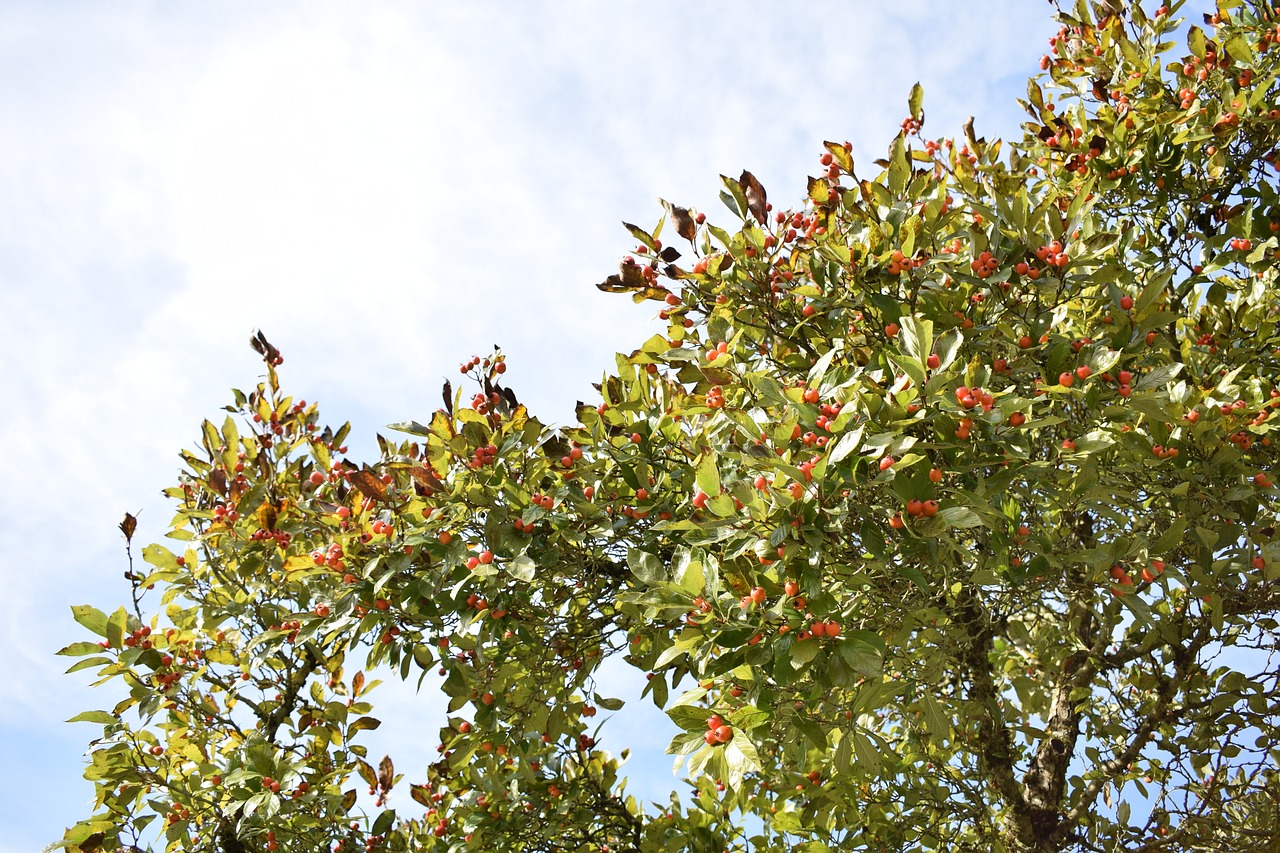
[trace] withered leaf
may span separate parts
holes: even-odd
[[[744,170],[740,176],[739,181],[748,204],[748,208],[758,223],[764,224],[767,219],[767,195],[765,189],[751,172]]]
[[[270,532],[274,532],[279,511],[277,506],[268,501],[265,501],[258,507],[257,514],[260,526]]]
[[[119,528],[125,537],[127,543],[131,543],[132,537],[136,530],[137,522],[136,516],[130,513],[126,512],[123,521],[119,524]]]
[[[366,677],[363,671],[357,671],[352,678],[352,698],[361,696],[366,679]]]
[[[622,280],[628,289],[636,289],[643,288],[646,283],[645,278],[638,265],[623,263],[620,268],[621,272]]]
[[[224,497],[228,495],[226,474],[220,469],[214,469],[209,475],[207,481],[208,485],[216,492]]]
[[[378,477],[368,470],[352,470],[348,476],[348,478],[352,485],[368,498],[379,501],[386,501],[386,487]]]
[[[279,350],[272,345],[266,338],[261,330],[257,330],[250,340],[252,348],[261,355],[262,355],[265,361],[271,362],[280,356]]]
[[[384,755],[379,764],[378,777],[378,782],[384,791],[388,791],[392,788],[394,781],[394,766],[392,760],[388,755]]]
[[[101,850],[101,845],[105,838],[105,833],[100,831],[91,834],[84,839],[79,845],[77,849],[85,853],[94,853]]]
[[[445,411],[452,417],[453,413],[453,398],[452,389],[450,381],[446,379],[443,385],[442,393]]]
[[[652,248],[654,240],[652,236],[647,232],[639,227],[624,221],[623,225],[637,241],[647,247]]]
[[[681,253],[673,247],[668,246],[663,249],[660,255],[661,259],[667,263],[671,263],[681,257]]]
[[[686,208],[670,205],[669,210],[678,235],[692,243],[696,236],[696,224],[694,218]]]
[[[555,435],[543,442],[540,449],[546,457],[554,462],[558,462],[561,458],[570,452],[571,447],[567,440],[561,436]]]
[[[444,484],[430,469],[423,466],[412,466],[409,470],[410,475],[417,483],[430,492],[436,492],[444,489]]]

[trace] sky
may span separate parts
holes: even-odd
[[[911,84],[923,83],[928,136],[956,135],[969,114],[985,136],[1015,136],[1022,115],[1015,102],[1055,29],[1049,4],[1032,0],[779,2],[439,2],[114,3],[5,1],[0,8],[0,426],[8,488],[0,490],[0,745],[0,853],[37,851],[88,812],[93,788],[80,777],[93,725],[62,722],[82,710],[114,704],[53,652],[84,637],[68,608],[86,602],[109,610],[126,601],[124,541],[116,527],[127,510],[140,516],[136,545],[161,539],[172,511],[160,491],[176,481],[179,449],[195,444],[200,423],[230,401],[229,388],[256,386],[262,365],[246,340],[259,327],[284,354],[283,380],[297,397],[318,401],[328,422],[353,421],[352,457],[376,458],[376,432],[392,422],[430,417],[444,379],[466,358],[498,344],[509,354],[509,382],[541,421],[563,423],[614,361],[660,329],[651,307],[595,290],[633,243],[620,222],[655,225],[663,197],[733,226],[717,199],[721,176],[751,169],[781,206],[800,203],[825,139],[851,140],[860,170],[870,175],[904,115]],[[369,734],[370,754],[390,752],[408,777],[429,762],[441,716],[435,695],[388,683],[372,694],[384,727]],[[658,801],[674,786],[664,717],[631,704],[604,725],[602,744],[615,753],[631,747],[631,790]],[[640,673],[611,671],[606,693],[634,696]]]

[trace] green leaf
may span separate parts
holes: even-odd
[[[894,353],[888,353],[889,360],[911,379],[912,383],[917,389],[925,385],[927,378],[923,361],[920,361]]]
[[[95,634],[102,637],[107,638],[107,617],[105,613],[89,605],[79,605],[70,607],[75,621]]]
[[[1154,557],[1158,557],[1170,552],[1182,543],[1187,525],[1186,519],[1179,516],[1174,518],[1170,524],[1150,547],[1150,551]]]
[[[81,656],[100,653],[103,649],[99,643],[84,641],[70,644],[57,652],[56,654],[63,656]]]
[[[853,172],[853,162],[850,154],[842,143],[830,141],[824,141],[823,145],[826,150],[831,153],[835,161],[845,172]]]
[[[705,581],[702,562],[698,560],[689,560],[675,578],[676,583],[683,589],[692,594],[697,595],[703,592]]]
[[[906,187],[911,168],[907,157],[904,136],[900,133],[894,140],[890,149],[890,163],[887,177],[889,190],[895,195],[901,195]]]
[[[883,640],[872,632],[856,631],[846,637],[840,638],[837,645],[840,656],[849,667],[863,675],[877,676],[882,672],[884,652]]]
[[[807,376],[807,383],[808,387],[818,388],[838,352],[837,348],[833,347],[818,359],[810,370]]]
[[[1135,390],[1141,391],[1162,388],[1180,372],[1183,366],[1180,362],[1171,362],[1154,368],[1149,372],[1141,376],[1135,386]]]
[[[855,754],[859,763],[872,775],[877,775],[883,771],[884,763],[878,743],[861,730],[854,730],[850,735],[853,739]]]
[[[68,723],[81,722],[89,722],[104,725],[111,725],[121,722],[117,716],[104,711],[95,711],[82,712],[67,720]]]
[[[714,497],[708,502],[707,507],[710,512],[720,518],[726,518],[736,513],[736,506],[732,497],[727,494],[721,494]]]
[[[171,551],[160,544],[149,544],[142,549],[142,556],[146,562],[161,569],[178,569],[177,556]]]
[[[922,117],[922,113],[923,89],[920,83],[916,82],[911,89],[908,100],[909,114],[913,119],[920,120]]]
[[[941,705],[933,694],[927,688],[922,694],[923,716],[926,728],[932,738],[944,738],[950,736],[950,722],[944,713]]]
[[[1253,61],[1253,51],[1247,39],[1239,32],[1227,39],[1224,45],[1225,50],[1234,60],[1244,63],[1248,63]]]
[[[391,827],[395,820],[396,814],[395,809],[386,809],[380,814],[371,827],[370,833],[374,835],[382,835]]]
[[[718,459],[716,454],[710,450],[705,450],[697,462],[695,478],[698,488],[708,496],[714,497],[720,494],[721,488],[718,466]]]
[[[107,666],[115,663],[113,658],[106,656],[96,656],[94,657],[82,658],[66,670],[67,675],[68,674],[100,666]]]
[[[356,733],[367,730],[374,730],[380,727],[381,721],[375,718],[367,716],[360,716],[347,727],[347,734],[349,738]]]
[[[667,580],[667,576],[660,560],[655,556],[637,548],[628,551],[627,561],[628,567],[639,580],[648,585],[655,585]]]
[[[127,628],[128,616],[127,612],[122,606],[108,619],[105,630],[105,635],[112,648],[122,648],[123,640]]]
[[[1206,45],[1206,41],[1204,41],[1204,30],[1193,25],[1187,32],[1187,46],[1193,54],[1197,55],[1199,59],[1204,59],[1204,45]]]
[[[524,553],[503,563],[503,568],[509,575],[527,583],[534,581],[536,565],[533,559]]]
[[[429,437],[433,434],[431,428],[415,421],[405,421],[403,422],[398,422],[387,425],[388,429],[421,437]]]
[[[934,351],[939,357],[940,362],[939,370],[945,370],[954,360],[963,341],[963,334],[954,328],[938,337],[934,345]]]
[[[964,506],[952,506],[941,509],[937,514],[937,518],[948,526],[958,528],[969,528],[982,526],[983,522],[978,515],[969,508]]]
[[[923,368],[929,354],[931,353],[934,341],[932,320],[921,320],[913,315],[904,315],[900,320],[900,339],[903,352],[910,356]],[[923,385],[923,379],[919,380]]]
[[[860,425],[858,428],[841,436],[828,453],[829,464],[833,465],[843,460],[856,450],[861,440],[864,428]]]
[[[802,641],[798,641],[792,646],[790,654],[790,661],[793,668],[799,669],[810,663],[817,655],[819,648],[819,643],[815,638]]]

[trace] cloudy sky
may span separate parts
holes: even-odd
[[[7,651],[0,660],[0,853],[35,851],[88,811],[91,788],[80,776],[91,725],[61,723],[82,709],[110,705],[52,653],[82,636],[67,607],[78,602],[113,608],[125,599],[123,542],[116,528],[125,511],[141,512],[140,541],[158,540],[171,513],[159,492],[176,477],[178,450],[193,443],[201,420],[229,401],[228,388],[256,385],[260,363],[245,341],[260,326],[285,355],[284,380],[297,396],[319,401],[329,420],[354,422],[353,454],[372,458],[375,431],[389,422],[430,415],[443,379],[466,357],[500,343],[510,355],[513,386],[543,421],[563,422],[613,360],[656,331],[651,308],[594,290],[632,243],[619,221],[653,225],[664,197],[718,217],[719,176],[751,169],[783,207],[800,200],[825,139],[850,139],[864,172],[896,131],[911,83],[923,82],[930,135],[952,135],[970,113],[986,136],[1014,134],[1021,116],[1014,102],[1055,29],[1048,4],[1034,0],[775,2],[438,2],[116,3],[0,2],[0,337],[0,444],[11,472],[0,495],[0,635]],[[401,770],[425,767],[433,699],[382,687],[384,725],[370,751],[392,751]],[[634,747],[633,788],[656,799],[673,785],[663,731],[629,709],[605,726],[607,748]],[[618,693],[635,689],[618,675]]]

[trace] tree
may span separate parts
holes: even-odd
[[[828,143],[799,208],[776,212],[750,172],[724,182],[723,201],[742,223],[732,232],[671,203],[600,288],[660,302],[668,330],[623,356],[570,428],[549,430],[505,386],[502,351],[462,364],[477,390],[451,391],[426,423],[403,422],[370,466],[345,459],[346,428],[322,427],[317,407],[288,397],[278,379],[279,352],[259,333],[266,379],[204,430],[175,488],[174,548],[145,546],[146,572],[130,569],[133,603],[112,613],[76,606],[75,618],[98,638],[62,650],[129,691],[116,707],[75,718],[103,725],[85,776],[97,783],[97,813],[68,830],[61,846],[78,851],[165,848],[203,851],[320,850],[1258,850],[1277,843],[1280,560],[1275,472],[1280,332],[1277,62],[1280,16],[1268,3],[1227,0],[1176,49],[1177,8],[1089,8],[1079,0],[1027,88],[1025,138],[1008,146],[979,138],[970,121],[959,141],[923,139],[920,87],[875,179],[856,178],[848,144]],[[694,794],[657,814],[618,790],[618,760],[595,741],[592,716],[619,703],[596,693],[594,676],[610,657],[648,674],[645,692],[681,729],[670,750],[686,758]],[[437,764],[405,785],[389,757],[372,766],[358,734],[375,726],[365,669],[422,680],[440,672],[449,703]],[[356,774],[375,800],[360,804]],[[153,587],[162,612],[143,610]]]

